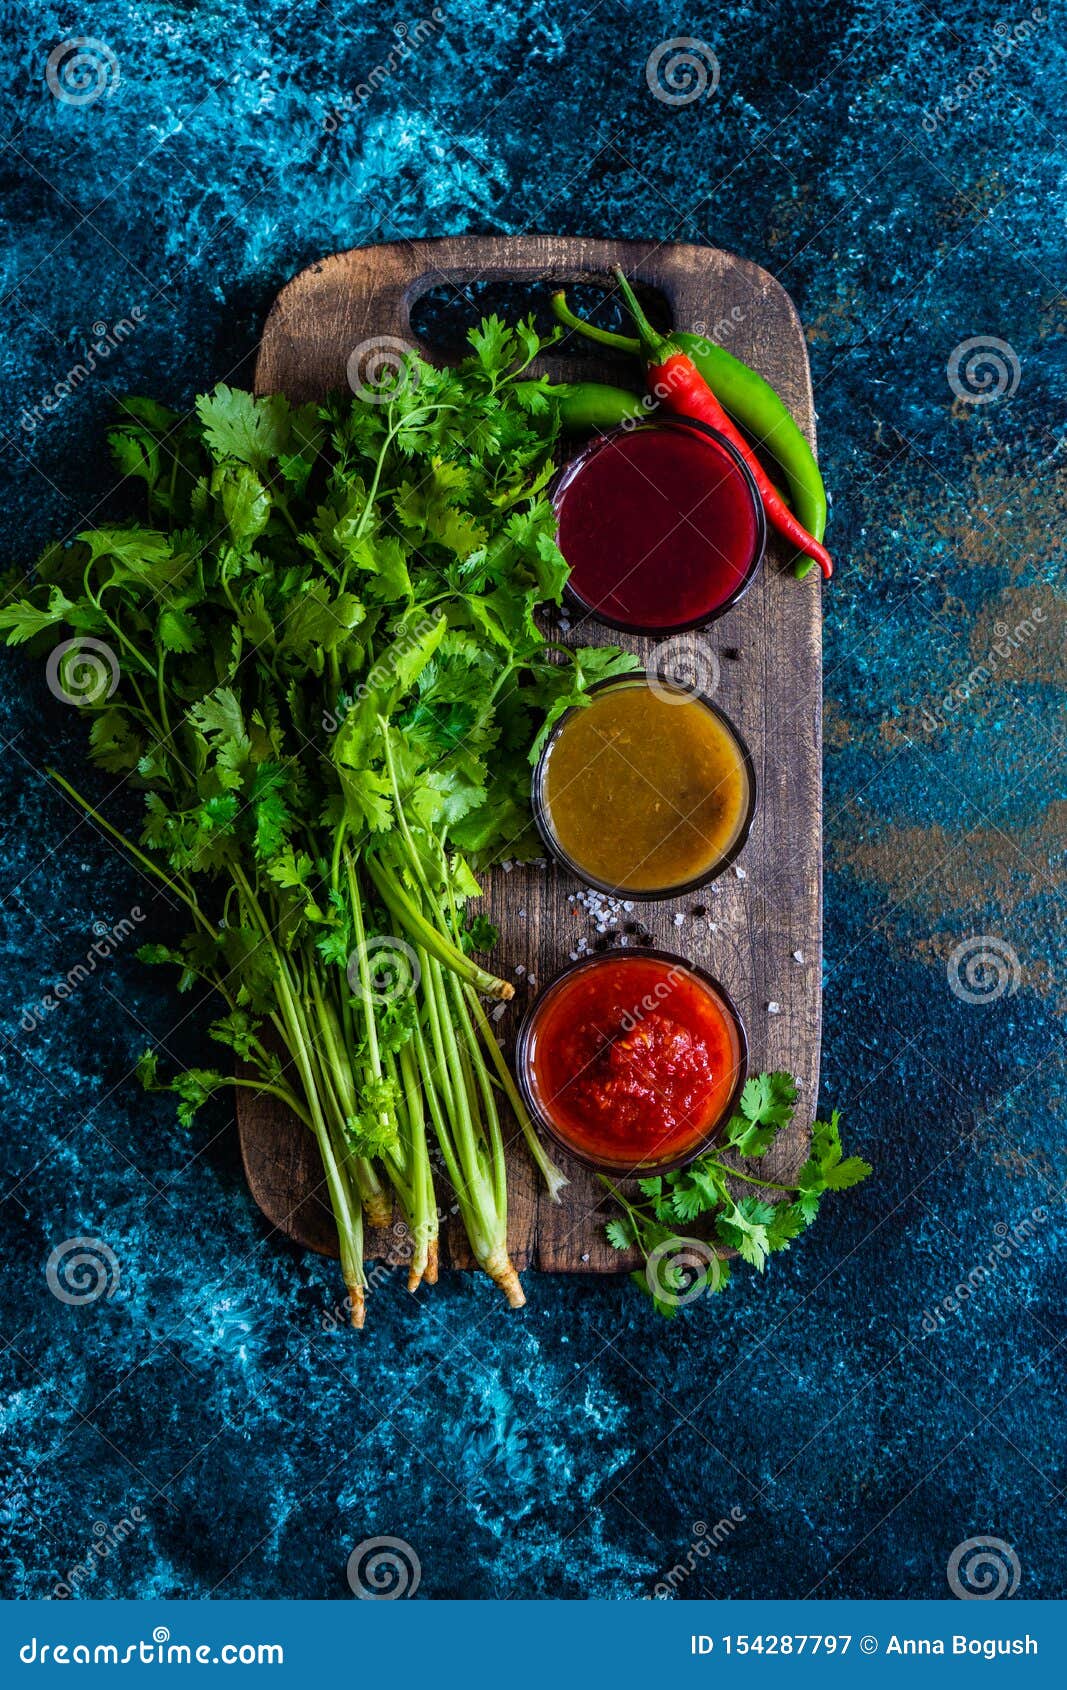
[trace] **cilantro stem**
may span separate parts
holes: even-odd
[[[431,1025],[440,1065],[450,1073],[453,1104],[450,1133],[439,1110],[434,1121],[475,1258],[506,1295],[512,1306],[520,1306],[526,1300],[507,1252],[507,1214],[502,1135],[488,1088],[481,1098],[487,1112],[488,1142],[478,1115],[470,1063],[470,1047],[462,1052],[448,1010],[448,993],[441,965],[433,955],[423,952],[423,991],[431,1011]],[[457,1008],[463,1003],[459,983],[452,978],[452,991]]]
[[[451,991],[455,1012],[466,1038],[466,1054],[481,1097],[482,1112],[489,1139],[494,1197],[498,1214],[506,1221],[507,1207],[506,1169],[503,1138],[495,1099],[470,1018],[462,984],[454,974],[449,974],[447,984]]]
[[[164,685],[164,671],[166,652],[166,648],[160,645],[156,671],[157,689],[161,723],[164,731],[163,737],[168,742],[173,738],[167,709]]]
[[[218,942],[220,936],[218,931],[203,912],[198,902],[163,872],[161,868],[143,853],[118,829],[109,822],[54,768],[47,767],[45,773],[68,794],[90,818],[151,874],[166,886],[188,907],[195,918],[209,935]]]
[[[308,1129],[313,1130],[311,1116],[291,1089],[279,1083],[236,1076],[223,1076],[223,1084],[237,1088],[248,1089],[257,1093],[266,1093],[274,1096],[287,1105]]]
[[[376,1078],[381,1078],[381,1065],[374,1008],[371,990],[371,981],[362,908],[357,878],[351,858],[346,855],[344,860],[349,892],[349,906],[354,929],[359,982],[359,997],[363,1007],[366,1038],[372,1069]]]
[[[535,1129],[492,1030],[491,1024],[476,993],[467,985],[466,990],[469,1004],[504,1092],[522,1130],[526,1144],[546,1184],[551,1200],[559,1204],[561,1189],[570,1183],[567,1177],[552,1160]]]
[[[412,1159],[413,1195],[409,1220],[415,1239],[415,1252],[409,1276],[409,1289],[413,1278],[418,1282],[424,1277],[436,1279],[439,1223],[426,1136],[425,1113],[417,1069],[410,1044],[405,1044],[399,1054],[399,1070],[406,1106],[406,1115]]]
[[[352,1323],[362,1325],[363,1294],[367,1282],[362,1257],[362,1209],[358,1194],[353,1203],[341,1175],[329,1127],[323,1113],[315,1080],[314,1064],[301,1014],[290,982],[288,965],[280,953],[253,891],[240,867],[234,865],[234,877],[251,911],[256,917],[276,965],[275,986],[287,1032],[286,1042],[296,1061],[303,1085],[314,1132],[319,1146],[338,1230],[343,1274],[353,1304]]]
[[[794,1193],[799,1187],[778,1183],[765,1178],[746,1175],[730,1165],[714,1157],[708,1157],[709,1164],[720,1169],[725,1175],[765,1189],[777,1190],[786,1193]]]
[[[427,992],[425,996],[430,1033],[435,1055],[432,1063],[422,1028],[417,1023],[412,1040],[416,1048],[422,1084],[450,1182],[457,1191],[463,1182],[463,1178],[446,1120],[441,1094],[444,1093],[449,1117],[453,1118],[455,1113],[451,1100],[451,1084],[447,1071],[436,1009],[431,1000],[431,995]]]
[[[389,912],[411,936],[433,956],[479,992],[497,999],[508,1000],[514,996],[514,986],[478,966],[426,919],[396,882],[386,874],[383,867],[370,852],[364,860],[367,871]]]

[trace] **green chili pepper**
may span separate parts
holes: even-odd
[[[821,542],[826,534],[827,502],[823,481],[810,446],[778,393],[760,374],[715,343],[700,335],[679,331],[670,337],[687,353],[726,411],[747,430],[757,446],[765,446],[785,473],[789,502],[794,514],[813,538]],[[639,340],[595,327],[570,310],[564,292],[556,292],[551,303],[558,321],[597,343],[640,356]],[[811,558],[801,557],[794,564],[794,574],[802,580],[815,564]]]
[[[586,382],[561,385],[553,391],[559,396],[559,411],[562,428],[568,432],[585,432],[598,429],[609,430],[620,425],[625,421],[647,419],[650,414],[649,408],[640,396],[624,389],[599,383]]]

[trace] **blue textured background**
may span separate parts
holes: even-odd
[[[1016,1548],[1026,1596],[1063,1594],[1063,1162],[1063,1037],[1063,470],[1056,452],[1065,385],[1058,112],[1065,44],[1046,20],[934,131],[922,118],[1028,10],[994,3],[953,6],[951,26],[922,4],[551,5],[447,4],[436,36],[330,137],[322,120],[388,51],[392,23],[377,7],[292,0],[54,7],[17,0],[0,74],[5,89],[2,554],[19,563],[108,508],[104,429],[116,391],[149,391],[176,404],[246,364],[270,297],[293,271],[332,249],[408,235],[527,230],[706,240],[768,265],[794,294],[809,334],[839,576],[826,602],[826,973],[824,1092],[877,1172],[760,1280],[750,1275],[673,1323],[658,1322],[625,1282],[538,1281],[526,1312],[509,1315],[489,1285],[450,1275],[425,1301],[385,1291],[362,1338],[322,1328],[339,1289],[335,1267],[270,1243],[242,1184],[228,1105],[217,1104],[189,1139],[127,1077],[149,1033],[189,1059],[205,1056],[204,1013],[177,1019],[163,982],[124,951],[31,1033],[21,1014],[136,902],[166,926],[152,889],[44,783],[45,764],[77,770],[83,725],[15,655],[4,660],[3,957],[5,1455],[0,1505],[12,1593],[46,1595],[132,1507],[144,1518],[81,1586],[84,1594],[348,1596],[345,1559],[361,1538],[392,1533],[416,1548],[425,1596],[643,1596],[732,1507],[746,1517],[680,1589],[680,1596],[946,1596],[945,1561],[961,1539],[992,1532]],[[114,1298],[71,1308],[49,1295],[43,1269],[54,1243],[80,1233],[105,1237],[122,1265]],[[643,66],[658,42],[682,33],[708,42],[723,66],[715,97],[673,110],[649,95]],[[112,94],[80,109],[52,98],[43,73],[50,48],[74,34],[106,41],[122,72]],[[1017,391],[985,405],[954,401],[945,373],[952,348],[976,334],[1007,341],[1021,366]],[[1018,989],[975,1006],[950,992],[945,962],[957,942],[990,934],[1018,958]],[[965,1308],[927,1337],[922,1314],[1038,1204],[1051,1217]],[[112,360],[36,428],[20,423],[97,332],[137,307],[144,322]],[[921,715],[1036,606],[1045,618],[937,732]]]

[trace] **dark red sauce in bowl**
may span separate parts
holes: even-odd
[[[520,1087],[530,1113],[562,1146],[592,1165],[622,1173],[676,1167],[704,1150],[735,1106],[746,1076],[747,1046],[741,1019],[724,989],[696,967],[666,952],[636,949],[591,957],[566,970],[535,1003],[520,1031],[516,1065]]]
[[[569,595],[583,609],[610,626],[652,634],[667,634],[705,625],[730,609],[750,583],[763,556],[767,529],[760,499],[750,472],[731,444],[706,424],[675,419],[616,430],[593,441],[559,476],[553,494],[560,548],[570,568]]]

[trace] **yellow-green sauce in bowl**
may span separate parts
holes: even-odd
[[[749,753],[733,724],[708,700],[636,673],[594,688],[588,705],[568,711],[555,728],[534,774],[533,809],[543,838],[555,856],[593,887],[643,899],[680,895],[710,881],[735,859],[747,836],[755,805],[755,778]]]

